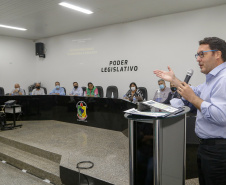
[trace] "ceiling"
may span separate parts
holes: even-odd
[[[0,0],[0,24],[2,24],[19,27],[26,28],[28,31],[17,31],[4,28],[0,28],[0,35],[18,37],[35,40],[78,31],[114,24],[129,22],[142,19],[192,10],[211,7],[226,4],[226,0]],[[58,5],[61,2],[67,2],[93,11],[94,13],[89,15],[77,12]]]

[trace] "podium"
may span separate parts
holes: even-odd
[[[186,114],[190,109],[186,106],[183,111],[176,115],[170,115],[169,117],[161,118],[153,118],[142,116],[124,114],[128,120],[129,138],[129,161],[130,169],[129,173],[130,179],[130,185],[167,185],[171,184],[176,185],[185,185],[186,167]]]

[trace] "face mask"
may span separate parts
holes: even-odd
[[[166,87],[162,84],[158,86],[161,88],[159,89],[164,89]]]
[[[61,86],[57,85],[56,88],[59,89],[60,87]]]
[[[40,86],[36,86],[36,89],[40,89]]]
[[[135,89],[135,87],[131,87],[131,90],[134,91]]]
[[[176,87],[171,87],[171,89],[174,93],[177,89]]]
[[[75,89],[79,88],[77,87],[79,86],[74,86]]]
[[[19,91],[19,88],[15,88],[15,90]]]

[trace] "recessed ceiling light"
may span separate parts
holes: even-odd
[[[94,13],[92,11],[79,7],[65,2],[61,2],[61,3],[58,4],[60,5],[71,9],[82,12],[83,13],[90,14]]]
[[[19,30],[22,31],[26,31],[28,29],[16,27],[5,25],[1,25],[0,23],[0,27],[6,28]]]

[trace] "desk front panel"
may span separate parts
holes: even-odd
[[[124,116],[123,111],[132,108],[136,108],[136,105],[121,99],[102,98],[88,97],[65,96],[53,95],[34,95],[32,96],[28,95],[23,96],[0,96],[0,104],[3,105],[5,101],[12,100],[16,100],[18,105],[19,103],[22,107],[22,111],[23,113],[22,120],[55,120],[72,123],[79,124],[118,131],[122,131],[128,128],[128,123]],[[78,117],[78,106],[82,104],[85,108],[87,118],[83,122]]]

